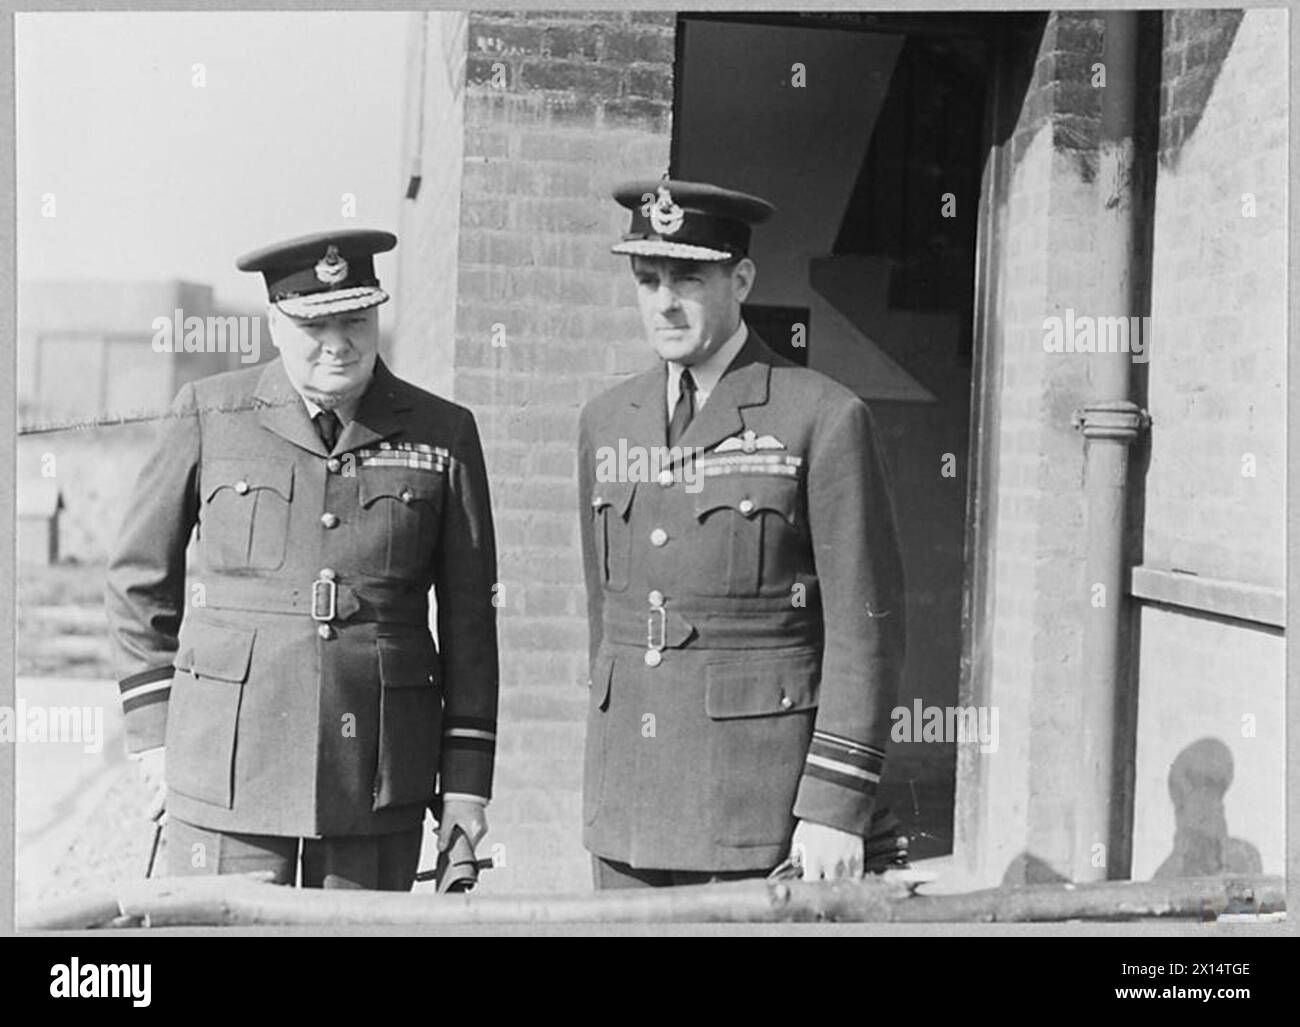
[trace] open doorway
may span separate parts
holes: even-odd
[[[959,24],[908,16],[756,15],[682,15],[678,23],[672,176],[707,181],[757,194],[773,202],[778,212],[756,235],[757,283],[745,316],[764,339],[791,359],[836,378],[869,401],[892,473],[907,581],[908,656],[898,704],[910,714],[957,705],[961,660],[977,225],[984,143],[988,47],[978,33]],[[892,741],[880,798],[898,814],[911,836],[914,859],[952,852],[956,746],[952,740],[924,740],[917,722],[913,741]]]

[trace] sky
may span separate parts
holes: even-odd
[[[260,276],[236,271],[233,260],[243,252],[294,235],[340,227],[378,227],[395,231],[406,176],[400,165],[406,37],[413,16],[406,13],[85,13],[16,15],[18,274],[19,279],[89,278],[129,281],[187,280],[215,286],[218,302],[243,307],[265,302]],[[396,279],[392,254],[377,258],[379,276]],[[344,217],[344,193],[355,196],[355,217]]]

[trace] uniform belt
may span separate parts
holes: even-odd
[[[603,638],[609,642],[653,649],[686,647],[712,649],[780,648],[820,644],[823,630],[820,607],[799,607],[792,605],[789,595],[740,599],[728,598],[711,601],[699,597],[677,600],[666,596],[656,605],[649,602],[634,604],[622,598],[614,600],[607,593],[603,616]]]
[[[322,621],[379,622],[428,626],[428,592],[414,590],[409,586],[370,581],[349,582],[335,579],[308,581],[299,586],[277,581],[217,579],[206,581],[203,601],[207,608],[266,613],[298,614]]]

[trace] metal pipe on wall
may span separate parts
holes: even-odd
[[[1126,683],[1125,658],[1127,636],[1124,532],[1130,447],[1149,422],[1147,414],[1131,399],[1131,353],[1098,351],[1088,354],[1091,398],[1073,418],[1085,441],[1086,560],[1087,588],[1081,607],[1085,612],[1082,688],[1082,772],[1079,784],[1071,874],[1075,882],[1105,880],[1128,872],[1111,858],[1121,843],[1123,803],[1117,754],[1125,740],[1119,737]],[[1102,92],[1098,163],[1099,205],[1096,236],[1098,257],[1107,270],[1095,295],[1100,316],[1130,318],[1138,315],[1139,227],[1136,222],[1142,210],[1135,138],[1137,115],[1139,13],[1110,10],[1103,15],[1105,84]]]

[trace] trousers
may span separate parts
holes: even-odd
[[[592,859],[594,883],[596,890],[697,885],[751,879],[766,878],[770,870],[704,871],[634,868],[625,863],[593,855]]]
[[[168,873],[174,877],[271,871],[277,884],[299,884],[307,888],[361,888],[373,890],[409,891],[414,883],[422,843],[423,827],[391,834],[310,838],[218,832],[169,817],[163,830]]]

